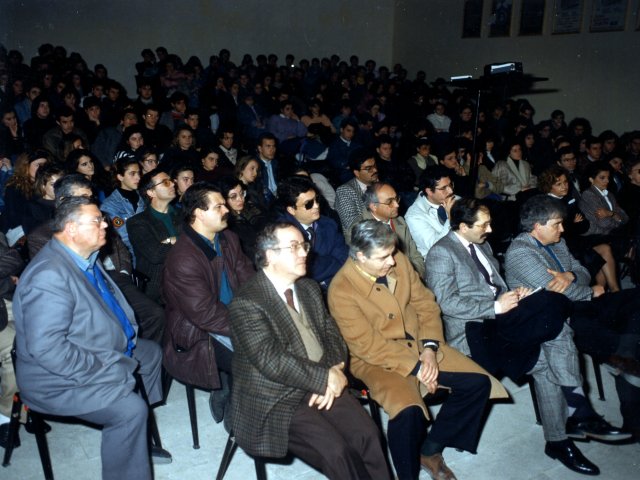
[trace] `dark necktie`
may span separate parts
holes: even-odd
[[[375,283],[384,285],[388,287],[388,282],[386,276],[382,277],[379,277],[377,278]]]
[[[306,229],[307,236],[310,244],[312,248],[313,248],[315,241],[315,232],[313,226],[311,226]]]
[[[489,273],[478,257],[474,247],[474,244],[470,243],[469,246],[470,253],[473,260],[486,282],[486,283],[495,288],[498,288],[492,283],[491,278]]]
[[[293,296],[293,290],[289,288],[284,291],[285,298],[287,303],[293,310],[297,312],[297,310],[295,307]]]
[[[437,212],[438,218],[441,224],[444,225],[448,217],[445,209],[443,206],[439,206],[437,210]]]

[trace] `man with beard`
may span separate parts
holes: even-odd
[[[173,377],[184,383],[214,390],[210,398],[210,405],[215,421],[221,421],[224,415],[231,371],[232,346],[229,337],[229,325],[227,305],[232,301],[235,291],[254,274],[252,263],[242,252],[237,235],[226,229],[229,211],[219,189],[205,182],[198,182],[190,187],[182,198],[182,202],[185,224],[181,235],[167,256],[163,276],[163,292],[166,305],[166,326],[164,352],[164,366]]]

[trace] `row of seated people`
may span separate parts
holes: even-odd
[[[353,226],[349,259],[342,264],[328,290],[329,308],[340,330],[330,321],[318,284],[305,279],[308,255],[315,241],[296,223],[279,223],[266,228],[256,239],[257,277],[249,260],[242,252],[238,238],[227,229],[228,210],[221,190],[204,182],[188,188],[182,203],[184,223],[177,239],[157,237],[158,226],[150,222],[147,249],[157,243],[168,250],[162,281],[167,312],[167,332],[164,345],[164,364],[176,378],[213,389],[219,386],[218,370],[232,373],[231,425],[240,444],[251,454],[280,457],[290,450],[332,478],[387,478],[384,457],[369,419],[353,401],[340,395],[347,383],[342,372],[348,348],[352,372],[369,386],[373,395],[391,416],[387,435],[398,478],[417,478],[420,465],[432,474],[454,478],[444,463],[441,453],[446,446],[475,451],[486,398],[507,396],[498,382],[471,360],[445,344],[439,308],[452,344],[460,343],[459,321],[469,322],[447,304],[461,301],[454,295],[440,295],[440,286],[434,284],[435,299],[409,261],[396,247],[396,234],[383,222],[368,219]],[[495,375],[507,374],[515,378],[531,372],[540,395],[547,454],[581,473],[598,473],[598,468],[581,455],[567,435],[612,440],[629,437],[597,417],[583,395],[575,348],[566,321],[568,302],[561,294],[569,281],[563,278],[540,294],[523,287],[509,293],[494,264],[489,264],[486,281],[480,270],[438,273],[439,265],[465,269],[470,261],[459,260],[464,265],[427,259],[426,281],[463,281],[475,286],[483,311],[474,310],[476,321],[487,320],[484,335],[494,340],[482,350],[471,346],[455,345]],[[64,387],[56,379],[44,387],[38,376],[40,361],[32,330],[38,323],[38,307],[50,285],[45,275],[73,270],[83,280],[72,253],[88,259],[106,243],[107,224],[90,198],[74,199],[74,195],[91,195],[85,178],[67,176],[57,187],[70,190],[60,200],[54,223],[54,237],[23,274],[15,298],[19,353],[19,379],[27,403],[44,412],[69,414],[75,404],[46,401],[51,392]],[[488,209],[462,199],[451,208],[452,240],[458,234],[491,258],[483,244],[491,225]],[[435,392],[439,385],[450,390],[449,397],[424,441],[426,409],[420,397]],[[295,219],[296,212],[319,217],[317,194],[309,181],[288,212]],[[165,172],[150,172],[155,179],[144,187],[152,200],[174,190]],[[78,279],[68,272],[71,293],[55,305],[62,310],[74,307]],[[63,328],[83,330],[91,303],[83,298],[84,312]],[[558,222],[557,210],[538,216],[533,228],[547,230],[547,216]],[[129,473],[141,456],[131,456],[115,469],[119,474]],[[588,283],[588,276],[573,264],[568,274]],[[535,324],[541,331],[513,331],[513,324]],[[559,240],[559,228],[555,225],[556,236],[534,235],[550,245]],[[309,434],[310,425],[318,426],[312,442],[299,440]],[[124,329],[131,341],[123,351],[137,350],[132,347],[134,332]],[[101,275],[100,263],[91,266],[95,278]],[[67,381],[73,375],[63,369],[57,373]],[[443,245],[445,254],[453,254],[457,249]],[[572,413],[566,425],[565,401]],[[333,457],[323,455],[330,444]],[[82,342],[72,343],[74,348],[87,347]],[[499,336],[492,336],[491,328],[500,330]],[[117,459],[123,449],[113,448]],[[512,335],[506,344],[497,340]],[[288,432],[280,428],[291,421]],[[518,342],[517,353],[510,342]]]
[[[316,264],[313,257],[320,258],[316,250],[327,237],[321,229],[322,235],[318,235],[318,230],[316,227],[320,226],[319,206],[320,202],[319,197],[315,191],[315,187],[309,188],[309,183],[305,183],[303,179],[288,180],[284,177],[279,177],[277,166],[275,160],[278,143],[275,138],[271,138],[267,135],[260,139],[258,143],[258,151],[253,160],[249,159],[245,166],[248,168],[237,169],[238,165],[236,163],[236,179],[228,181],[234,185],[225,192],[224,188],[219,193],[223,195],[222,203],[218,197],[214,195],[215,201],[214,203],[210,197],[208,203],[200,203],[199,207],[194,207],[192,211],[209,211],[209,206],[213,207],[210,215],[214,214],[213,208],[217,209],[218,213],[224,209],[229,208],[230,213],[227,220],[230,224],[236,217],[235,213],[241,213],[247,205],[253,208],[257,205],[262,205],[264,211],[269,210],[272,201],[276,198],[283,203],[283,207],[279,214],[284,215],[288,215],[287,220],[292,221],[295,219],[294,225],[296,225],[300,231],[300,235],[305,235],[301,239],[306,239],[312,244],[308,247],[300,244],[300,239],[296,236],[293,242],[298,242],[298,246],[289,244],[289,248],[294,256],[306,256],[301,253],[308,248],[312,252],[308,265],[311,272],[314,269]],[[166,268],[165,261],[167,253],[173,251],[174,246],[182,236],[178,234],[182,228],[181,222],[177,212],[172,212],[171,202],[176,196],[175,187],[177,183],[172,182],[169,173],[162,171],[152,171],[148,177],[144,179],[139,185],[143,196],[148,196],[151,209],[146,208],[146,215],[140,214],[136,220],[129,223],[128,219],[120,217],[118,221],[118,215],[110,214],[109,223],[118,229],[118,233],[125,233],[121,226],[126,225],[128,230],[135,232],[131,238],[133,243],[134,236],[143,239],[138,244],[138,249],[132,244],[133,253],[136,253],[136,260],[139,266],[144,269],[149,275],[148,292],[152,292],[156,289],[156,300],[162,301],[161,286],[168,278],[165,274],[164,280],[161,274],[164,268]],[[362,194],[362,185],[373,184],[377,178],[377,159],[368,153],[366,154],[349,156],[348,161],[353,157],[353,163],[350,165],[355,168],[346,168],[347,172],[351,171],[354,176],[354,181],[349,182],[355,187],[359,187]],[[178,353],[188,353],[189,349],[187,345],[193,338],[202,339],[202,332],[192,329],[188,329],[187,334],[181,332],[181,342],[165,343],[165,354],[167,358],[172,353],[180,358],[183,357],[182,361],[174,362],[181,366],[186,359],[186,355],[182,356]],[[337,272],[345,261],[345,257],[342,256],[346,250],[344,239],[341,243],[335,239],[340,239],[339,234],[333,234],[330,238],[330,244],[339,246],[336,250],[336,258],[342,258],[342,260],[336,260],[330,255],[328,256],[331,261],[330,269],[335,269],[326,280],[317,280],[325,288],[331,283],[331,279]],[[219,353],[224,357],[225,348],[229,341],[223,337],[228,337],[228,331],[223,328],[219,329],[218,318],[208,317],[203,318],[206,325],[210,326],[212,321],[216,326],[210,331],[220,336],[214,338],[211,342],[216,342],[214,350],[216,357]],[[225,281],[222,282],[220,287],[217,290],[215,282],[207,292],[208,298],[212,296],[212,292],[219,292],[213,296],[217,306],[220,307],[220,312],[224,312],[224,308],[220,306],[221,298],[229,299],[229,289],[233,292],[233,283],[239,279],[232,279],[232,275],[226,279],[226,287],[223,286]],[[353,188],[355,196],[344,193],[349,190],[344,187],[340,195],[336,191],[336,204],[339,198],[344,198],[339,209],[336,205],[337,212],[351,210],[361,202],[364,207],[364,202],[359,198],[358,191]],[[449,444],[449,440],[440,438],[441,442],[435,441],[438,445],[432,445],[425,447],[425,457],[430,457],[427,463],[432,462],[439,462],[441,457],[437,456],[441,451],[440,447],[445,444]],[[371,214],[375,208],[379,208],[378,215],[384,215],[380,213],[387,206],[391,211],[396,204],[398,195],[392,195],[385,200],[385,204],[379,203],[376,199],[367,204]],[[131,177],[136,177],[134,162],[131,165],[118,173],[123,179],[118,179],[120,182],[120,189],[124,192],[134,192],[137,188],[131,188],[131,184],[126,185],[126,174],[128,170]],[[364,260],[380,260],[371,255],[371,249],[362,262],[363,271],[367,272],[374,277],[386,277],[386,275],[378,275],[387,268],[385,267],[377,270]],[[203,218],[202,222],[210,224],[205,229],[199,232],[202,236],[206,237],[211,235],[212,229],[215,230],[226,224],[226,221],[218,221],[214,218]],[[419,367],[416,372],[424,382],[426,388],[434,389],[433,376],[433,369],[427,365],[421,373]],[[403,467],[397,465],[410,465],[415,471],[416,459],[411,460],[407,462],[403,459],[401,449],[397,449],[394,455],[394,463],[400,472]],[[217,238],[224,244],[216,246],[215,241],[216,235],[213,235],[213,239],[211,248],[217,255],[208,254],[211,257],[210,262],[215,264],[215,257],[224,256],[220,254],[225,247],[222,235]],[[594,434],[593,423],[589,425],[585,426],[583,421],[578,421],[571,425],[573,435],[582,434],[575,430],[587,429],[592,436]],[[340,388],[332,389],[330,393],[329,389],[321,400],[319,396],[313,400],[318,400],[317,405],[329,400]],[[123,198],[129,201],[132,206],[137,204],[136,200],[140,200],[140,194],[136,198],[133,194],[120,192]],[[220,384],[214,374],[212,379],[210,373],[215,370],[210,369],[204,374],[207,382],[213,382],[212,386],[219,386]],[[437,184],[430,188],[425,187],[419,190],[424,192],[424,197],[430,193],[435,193],[441,185]],[[424,258],[423,261],[415,260],[412,262],[416,270],[420,271],[419,269],[425,270]],[[228,366],[229,357],[225,358],[214,358],[220,363],[220,369],[224,371],[224,366]],[[593,413],[587,410],[586,413],[584,408],[581,408],[577,418],[588,418]],[[179,295],[180,299],[175,301],[189,301],[191,291]],[[439,334],[436,332],[431,347],[426,349],[431,350],[433,346],[437,350],[438,345],[433,345],[433,343],[440,343]],[[550,445],[549,450],[550,454],[558,456],[558,446]],[[253,243],[254,252],[255,251],[257,243],[259,229],[257,227],[254,231],[255,239]],[[444,198],[448,198],[453,189],[445,185],[442,190],[448,195]],[[587,463],[586,465],[581,459],[581,467],[593,472],[593,467]],[[613,438],[620,435],[613,433],[600,431],[599,436],[613,435]],[[186,279],[186,287],[192,287],[197,284],[190,279]],[[297,267],[292,267],[298,269],[296,275],[301,272],[301,263],[298,258],[296,262]],[[122,270],[114,263],[114,271],[119,272],[123,271],[128,272],[126,268]],[[335,361],[338,368],[333,370],[334,374],[331,377],[339,376],[336,370],[340,370],[339,366],[339,362]],[[272,244],[268,250],[274,250],[280,252],[280,246],[276,247]],[[353,220],[346,226],[342,225],[345,230],[350,233],[349,227],[353,224]],[[358,217],[363,213],[363,209],[359,209],[356,213],[354,219]],[[513,303],[513,294],[504,299],[505,302],[509,301]],[[301,226],[312,226],[311,232],[307,229],[302,230]],[[196,224],[195,219],[190,217],[189,221],[192,226]],[[621,377],[622,381],[629,377],[626,371]],[[253,196],[255,203],[248,201],[241,203],[241,200],[251,199]],[[216,274],[211,275],[207,278],[223,278]],[[397,435],[396,438],[391,432],[394,439],[394,445],[398,445]],[[245,198],[243,186],[249,189]],[[547,439],[551,442],[555,442],[552,438],[557,438],[552,435]],[[571,392],[566,395],[573,398],[575,392]],[[391,221],[390,224],[397,226],[398,221]],[[394,408],[392,404],[388,404],[388,411]],[[241,205],[241,208],[237,209],[232,208],[235,202],[236,207]],[[619,364],[620,368],[626,368],[628,365]],[[467,443],[463,448],[468,449],[471,444]],[[103,228],[100,222],[91,221]],[[201,238],[191,235],[191,240]],[[478,361],[482,358],[479,352],[477,353]],[[627,355],[621,355],[617,354],[618,357],[627,358]],[[275,236],[276,240],[283,240],[276,234]],[[203,255],[207,255],[207,250],[203,248]],[[334,222],[335,232],[338,232],[338,228]],[[358,346],[348,345],[352,350]],[[433,466],[429,467],[439,469],[440,465]],[[134,201],[132,202],[125,196],[130,196]],[[324,225],[331,225],[331,222],[326,221]],[[295,311],[296,298],[294,298],[293,302]],[[350,201],[355,198],[357,199],[355,204]],[[226,200],[228,207],[222,207]],[[598,427],[602,430],[603,425],[599,423]],[[425,352],[424,357],[428,357],[429,352]],[[431,372],[431,376],[426,373],[427,369]],[[614,430],[604,425],[605,429]],[[186,309],[195,307],[187,305]],[[87,172],[79,172],[86,176]],[[427,261],[427,276],[428,274],[428,267],[429,263]],[[375,379],[371,379],[371,383],[375,383]],[[342,220],[342,216],[338,215],[339,220]],[[91,161],[91,157],[87,156],[81,158],[89,158]],[[180,320],[179,312],[176,317]],[[245,283],[244,279],[238,283]],[[399,431],[406,431],[403,427]],[[562,457],[566,462],[566,455]],[[38,170],[39,165],[33,168]],[[556,422],[555,429],[559,428]],[[170,285],[165,289],[169,291]],[[305,339],[304,343],[306,348],[307,344]],[[289,240],[284,240],[286,245]],[[245,446],[250,450],[250,445]],[[242,183],[236,183],[238,179]],[[194,196],[198,190],[194,190]],[[434,202],[438,206],[440,202]],[[267,252],[263,248],[263,254]],[[167,312],[170,307],[167,304]],[[581,424],[576,427],[575,423]],[[211,351],[209,351],[209,358],[211,355]],[[235,427],[239,430],[241,426]],[[389,246],[390,242],[384,245]],[[176,263],[181,264],[182,260]],[[239,312],[245,311],[242,308]],[[209,339],[205,334],[204,338]],[[185,199],[181,199],[182,204]],[[331,213],[328,209],[326,213]],[[306,271],[306,261],[305,263],[305,273]],[[242,270],[242,268],[237,268],[237,270]],[[278,435],[273,435],[275,439]],[[312,278],[316,279],[315,274]],[[362,373],[363,377],[367,374]],[[567,446],[566,441],[563,445]],[[322,178],[317,176],[316,179]],[[443,223],[447,222],[446,218]],[[440,177],[440,181],[444,177]],[[203,201],[202,197],[199,201]],[[276,245],[280,245],[279,241]],[[179,264],[176,268],[180,268]],[[337,313],[333,314],[337,317]],[[198,345],[202,345],[201,341]],[[422,348],[426,348],[423,344]],[[594,435],[598,435],[597,431]],[[293,234],[291,230],[288,231]],[[335,265],[337,262],[337,269]],[[186,288],[182,286],[179,288]],[[224,293],[221,291],[225,289]],[[127,300],[132,303],[130,299]],[[575,384],[575,377],[573,380]],[[350,126],[345,124],[346,127]],[[419,258],[414,256],[415,259]]]

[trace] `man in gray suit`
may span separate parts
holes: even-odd
[[[332,479],[389,479],[389,474],[376,427],[357,401],[345,391],[347,381],[343,371],[348,352],[346,346],[334,321],[327,311],[318,284],[306,277],[306,258],[310,247],[296,226],[286,223],[268,225],[256,241],[256,263],[260,269],[252,281],[245,284],[234,297],[229,309],[232,342],[234,347],[231,423],[238,443],[251,456],[284,457],[288,451],[310,464]]]
[[[452,206],[450,220],[452,231],[433,246],[427,256],[427,284],[433,291],[441,308],[447,339],[451,345],[468,354],[483,367],[496,375],[505,374],[517,382],[525,374],[531,375],[534,380],[546,444],[544,453],[559,460],[567,467],[580,473],[593,475],[599,473],[598,467],[587,459],[568,437],[565,427],[568,410],[578,419],[596,416],[582,390],[577,351],[572,339],[572,331],[565,321],[569,312],[569,303],[565,297],[557,293],[546,291],[536,292],[523,287],[510,291],[499,273],[499,268],[490,247],[485,241],[491,231],[491,217],[488,208],[476,199],[460,199]],[[583,434],[610,434],[617,438],[620,432],[601,419],[597,424],[586,425]]]
[[[23,401],[31,408],[42,413],[76,417],[102,426],[102,479],[122,480],[126,478],[151,479],[147,433],[148,404],[134,391],[135,383],[134,372],[140,371],[151,405],[162,399],[160,382],[161,352],[159,346],[152,342],[136,338],[137,328],[133,312],[120,291],[97,259],[99,249],[105,244],[107,224],[96,204],[86,197],[72,197],[63,201],[57,209],[54,220],[54,236],[31,262],[21,277],[13,301],[17,347],[17,379]]]
[[[625,427],[640,439],[640,320],[640,290],[636,288],[606,293],[601,285],[591,285],[591,277],[587,269],[572,256],[565,242],[561,237],[566,210],[562,202],[547,195],[537,195],[526,201],[520,212],[520,224],[523,232],[514,239],[506,253],[505,270],[509,285],[531,287],[543,286],[549,290],[561,293],[574,302],[570,323],[575,332],[575,342],[579,350],[606,363],[617,373],[615,381],[621,405],[621,410]],[[581,424],[567,425],[568,430],[581,430]]]

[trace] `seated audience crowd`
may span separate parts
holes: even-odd
[[[277,55],[246,55],[236,64],[227,48],[203,62],[193,55],[186,62],[163,47],[142,50],[142,61],[135,64],[137,92],[128,92],[101,63],[90,69],[80,54],[45,43],[27,65],[19,50],[0,50],[0,445],[7,447],[10,415],[13,394],[20,389],[25,403],[40,413],[75,416],[103,426],[103,478],[151,478],[145,423],[149,406],[160,402],[160,374],[209,391],[211,412],[250,454],[276,458],[292,452],[330,478],[391,478],[379,430],[349,392],[348,385],[362,385],[389,416],[386,437],[396,478],[416,480],[422,468],[434,479],[456,479],[442,457],[446,446],[475,453],[486,410],[493,399],[509,397],[499,380],[507,376],[518,384],[533,379],[545,441],[544,453],[577,473],[596,475],[601,469],[582,454],[572,438],[640,441],[640,294],[635,286],[640,279],[640,131],[593,133],[589,119],[577,117],[567,122],[561,109],[537,122],[532,104],[491,93],[478,111],[470,91],[427,82],[423,70],[412,81],[400,63],[390,68],[352,56],[279,61]],[[579,354],[586,353],[613,374],[624,425],[616,428],[596,413],[584,393]],[[139,372],[148,392],[145,404],[133,389]],[[429,403],[443,403],[428,429]],[[135,435],[123,442],[123,422],[131,423]],[[16,339],[17,382],[10,353]]]

